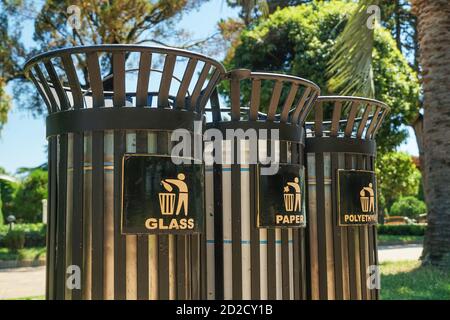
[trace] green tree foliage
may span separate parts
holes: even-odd
[[[413,196],[406,196],[408,197],[403,197],[393,203],[389,212],[390,215],[395,216],[405,216],[411,218],[417,218],[421,214],[426,213],[426,204],[422,201]]]
[[[3,204],[2,209],[4,216],[6,216],[13,213],[14,201],[15,196],[20,184],[17,182],[2,180],[0,180],[0,195]]]
[[[240,8],[239,17],[245,26],[249,26],[252,22],[258,19],[258,18],[267,16],[267,14],[275,12],[277,9],[284,8],[290,6],[295,6],[300,4],[305,3],[311,2],[311,0],[227,0],[227,4],[232,8]]]
[[[19,184],[13,177],[9,176],[4,168],[0,167],[0,226],[4,220],[4,219],[8,215],[12,213],[13,201]]]
[[[322,95],[333,94],[328,87],[326,73],[327,65],[333,54],[333,49],[336,38],[344,28],[347,17],[355,8],[354,4],[342,1],[322,2],[316,1],[311,4],[307,4],[282,9],[275,12],[266,19],[262,19],[252,27],[243,31],[235,48],[231,49],[225,63],[228,68],[249,68],[256,71],[272,71],[292,74],[312,80],[322,88]],[[377,28],[374,35],[373,64],[375,91],[375,98],[385,102],[391,107],[390,119],[386,119],[378,135],[378,144],[380,152],[392,150],[406,138],[407,134],[405,127],[418,112],[418,104],[419,86],[416,73],[412,70],[405,59],[397,48],[395,42],[389,32],[382,28]],[[249,94],[244,91],[244,96]],[[262,100],[263,106],[266,101]]]
[[[64,0],[60,1],[52,0],[39,1],[25,0],[0,0],[0,57],[2,61],[0,68],[0,124],[6,121],[6,111],[10,108],[10,103],[6,98],[5,87],[10,81],[14,81],[14,97],[19,105],[23,105],[35,115],[41,115],[44,111],[43,105],[35,89],[24,77],[21,67],[25,59],[31,57],[37,53],[61,47],[83,45],[106,44],[131,44],[154,43],[169,45],[173,43],[176,47],[187,48],[198,48],[206,39],[202,39],[192,42],[187,40],[189,34],[177,25],[184,13],[195,9],[208,0],[136,0],[118,1]],[[24,22],[33,24],[35,29],[33,38],[38,47],[25,49],[20,42],[20,31]],[[104,69],[108,70],[112,67],[110,62],[105,60]],[[86,65],[84,61],[77,61],[82,66]]]
[[[418,55],[417,22],[417,18],[411,11],[411,5],[410,0],[380,0],[381,12],[381,18],[383,26],[390,30],[397,44],[397,46],[404,54],[406,56],[412,57],[412,61],[410,63],[414,70],[418,71]]]
[[[390,152],[382,155],[377,158],[376,169],[380,194],[379,201],[381,206],[385,208],[390,208],[395,201],[403,197],[410,196],[415,196],[418,194],[420,179],[420,172],[416,167],[410,156],[406,153],[400,152]]]
[[[16,218],[22,222],[28,222],[30,223],[42,221],[42,199],[47,198],[47,191],[48,175],[47,171],[37,169],[28,175],[20,186],[14,200],[14,208],[13,208]]]
[[[162,0],[154,1],[142,0],[120,1],[99,1],[81,0],[75,1],[67,0],[61,1],[47,0],[36,18],[34,38],[45,48],[49,46],[56,47],[71,45],[84,45],[106,43],[142,43],[150,41],[163,43],[165,39],[179,35],[183,32],[176,25],[183,13],[199,7],[206,0]],[[68,18],[75,15],[79,17],[80,27],[73,30],[68,23]],[[67,12],[70,5],[76,5],[80,11]]]
[[[11,103],[11,98],[6,91],[6,86],[8,82],[17,79],[24,79],[21,69],[21,64],[26,51],[20,42],[21,30],[18,26],[18,24],[8,18],[11,15],[15,15],[20,4],[20,0],[0,0],[0,132],[3,125],[7,120],[7,116]]]
[[[227,3],[230,7],[235,8],[237,7],[240,8],[239,17],[246,26],[250,25],[253,20],[259,18],[257,17],[268,15],[269,11],[268,1],[264,0],[227,0]]]
[[[3,206],[1,194],[0,195],[0,226],[3,226],[4,222],[4,218],[2,208]]]
[[[226,20],[220,20],[218,24],[218,28],[222,38],[222,46],[227,53],[227,56],[232,56],[234,49],[240,42],[240,34],[244,29],[249,27],[260,18],[266,18],[268,14],[270,14],[280,9],[290,6],[294,6],[305,3],[311,2],[313,0],[227,0],[227,4],[232,8],[236,8],[240,9],[238,16],[238,18],[229,18]],[[213,46],[217,46],[219,43],[212,43]]]
[[[7,122],[7,117],[10,106],[10,97],[6,92],[5,87],[6,87],[5,83],[6,83],[5,79],[2,77],[0,77],[0,130],[2,129],[3,125],[3,124]]]

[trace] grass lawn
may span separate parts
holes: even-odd
[[[400,235],[384,235],[382,234],[377,236],[378,244],[379,245],[393,245],[412,244],[423,244],[423,236]]]
[[[444,271],[431,266],[421,267],[419,261],[400,261],[396,262],[386,262],[381,264],[381,300],[426,300],[431,299],[450,300],[450,270]]]
[[[35,260],[39,259],[40,260],[44,260],[45,258],[46,247],[32,247],[30,248],[26,248],[18,250],[18,252],[12,252],[8,249],[6,248],[0,248],[0,260]]]
[[[45,300],[45,296],[33,296],[31,297],[25,297],[14,299],[10,299],[13,300]]]

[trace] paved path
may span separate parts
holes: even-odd
[[[28,267],[26,268],[0,269],[0,299],[12,299],[16,298],[40,296],[45,295],[45,267]]]
[[[380,246],[378,250],[378,256],[380,262],[389,261],[412,260],[418,260],[420,257],[422,252],[423,246],[419,244],[415,245],[414,243],[410,245],[384,246]]]

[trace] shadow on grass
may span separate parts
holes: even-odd
[[[418,261],[400,261],[398,262],[386,262],[381,265],[381,298],[384,300],[427,300],[431,299],[450,300],[450,271],[446,271],[430,266],[422,267]]]

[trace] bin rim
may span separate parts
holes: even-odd
[[[371,98],[364,97],[358,96],[344,96],[334,95],[331,95],[327,96],[321,96],[317,97],[316,102],[316,103],[323,102],[336,102],[355,101],[366,102],[383,107],[388,112],[390,112],[390,107],[385,103],[381,101]]]
[[[211,107],[207,109],[212,113],[212,123],[219,123],[232,121],[246,121],[261,120],[269,122],[276,121],[286,125],[298,125],[303,123],[309,111],[314,105],[315,100],[320,94],[320,87],[312,81],[296,76],[287,74],[272,72],[258,72],[243,68],[239,68],[228,71],[222,81],[227,79],[230,83],[230,90],[229,97],[231,102],[229,107],[221,107],[218,97],[213,97],[218,94],[216,90],[211,97]],[[262,96],[261,82],[266,80],[273,83],[272,91],[267,111],[265,112],[260,111],[261,105],[261,94]],[[243,105],[240,96],[241,81],[250,80],[251,84],[251,99]],[[288,95],[284,101],[280,100],[284,84],[290,85]],[[231,119],[227,120],[221,119],[220,113],[225,112],[230,112]],[[248,119],[241,118],[244,114],[248,114]]]
[[[243,80],[247,79],[264,80],[277,80],[290,81],[294,83],[310,86],[320,93],[320,88],[317,84],[310,80],[301,77],[288,74],[281,73],[275,72],[263,72],[253,71],[249,69],[241,68],[236,69],[232,69],[225,74],[228,79],[236,79]]]
[[[191,58],[196,58],[200,60],[208,62],[218,68],[221,74],[225,74],[226,70],[222,63],[210,57],[200,53],[168,46],[152,46],[132,44],[100,44],[98,45],[80,46],[66,47],[52,50],[38,54],[27,60],[23,67],[25,75],[27,75],[31,67],[38,62],[60,56],[62,54],[72,54],[92,52],[101,52],[128,51],[141,52],[150,51],[156,53],[163,54],[172,53],[181,56]]]
[[[327,96],[319,96],[315,102],[315,108],[314,121],[305,121],[306,139],[323,138],[329,139],[334,138],[340,139],[344,138],[368,140],[374,139],[384,119],[390,111],[390,107],[385,102],[370,98],[355,96],[348,96],[331,95]],[[333,113],[324,119],[325,111],[322,105],[324,102],[333,103],[330,109]],[[348,114],[343,118],[341,118],[344,107],[343,103],[351,103],[345,107],[348,107]],[[344,129],[340,126],[346,124]],[[323,126],[330,126],[328,129]]]
[[[224,66],[216,60],[202,54],[171,47],[128,44],[102,44],[87,46],[77,46],[57,49],[39,54],[27,61],[24,66],[24,75],[34,83],[45,103],[49,114],[72,108],[84,108],[104,106],[108,95],[113,97],[113,105],[118,108],[126,105],[125,99],[134,95],[137,99],[130,101],[133,106],[156,106],[160,108],[169,108],[186,109],[194,112],[203,113],[211,93],[226,73]],[[107,75],[101,70],[100,61],[103,55],[111,56],[111,67]],[[130,54],[139,54],[139,67],[128,67],[126,57]],[[152,68],[152,55],[160,56],[164,62],[159,68]],[[126,75],[130,72],[136,72],[136,81],[129,82],[133,88],[129,92]],[[86,62],[86,66],[77,66],[75,59],[77,55],[82,55]],[[149,95],[149,86],[152,82],[159,87],[157,94]],[[161,77],[151,81],[150,73],[160,72]],[[180,59],[183,58],[183,67],[177,71],[176,66]],[[178,86],[172,84],[172,78],[179,82]],[[201,73],[195,73],[197,67],[201,67]],[[92,92],[92,99],[88,101],[89,92]],[[177,77],[177,73],[182,73],[182,79]],[[115,87],[113,83],[117,83],[117,90],[111,89]],[[113,65],[117,65],[117,70],[113,71]],[[80,78],[80,68],[84,71]],[[58,72],[56,66],[62,66]]]
[[[316,99],[315,104],[323,102],[365,102],[382,108],[381,112],[384,113],[383,118],[390,113],[390,107],[385,103],[376,99],[357,96],[348,96],[331,95],[327,96],[318,96]],[[313,126],[315,123],[315,121],[305,121],[305,126]],[[334,120],[323,120],[322,123],[327,124],[331,123]],[[346,122],[348,119],[342,119],[338,122]],[[355,118],[355,120],[360,120],[360,118]],[[369,116],[370,120],[373,116]],[[313,108],[309,111],[311,112]]]

